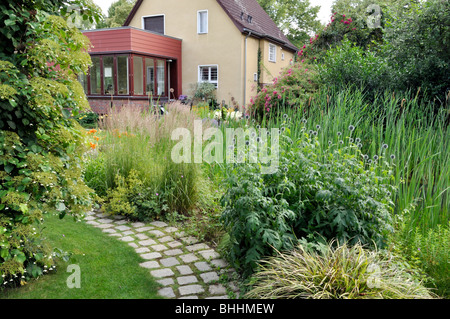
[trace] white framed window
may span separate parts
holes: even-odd
[[[269,43],[269,56],[268,60],[271,62],[276,62],[276,46],[273,44]]]
[[[200,65],[198,68],[198,82],[205,82],[214,84],[217,89],[218,87],[218,65]]]
[[[285,59],[285,55],[283,52],[281,55],[281,60],[284,61]]]
[[[197,30],[198,34],[204,34],[208,33],[208,10],[201,10],[197,12]]]

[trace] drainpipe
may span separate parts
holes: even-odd
[[[170,102],[171,96],[170,98],[171,82],[170,74],[171,68],[171,64],[172,60],[170,59],[168,60],[167,61],[167,69],[168,75],[167,73],[168,79],[168,102]]]
[[[243,105],[245,109],[246,101],[246,90],[247,82],[246,84],[247,78],[247,41],[248,37],[252,34],[252,31],[250,30],[245,29],[243,30],[248,32],[248,33],[245,39],[245,43],[244,64],[244,86]]]

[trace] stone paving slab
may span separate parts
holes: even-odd
[[[239,295],[238,287],[232,282],[225,287],[220,281],[220,274],[224,272],[233,271],[225,260],[212,248],[206,244],[201,242],[195,237],[188,235],[183,231],[164,222],[158,221],[147,223],[129,221],[123,216],[110,216],[103,213],[87,212],[85,219],[85,223],[101,229],[106,234],[128,243],[141,257],[143,261],[139,265],[148,270],[161,286],[158,292],[162,297],[184,299],[228,299],[227,290]]]

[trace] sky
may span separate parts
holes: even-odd
[[[93,0],[94,3],[100,7],[105,15],[107,15],[107,11],[110,6],[113,2],[118,1],[116,0]]]
[[[311,5],[314,6],[321,6],[321,8],[319,12],[318,17],[321,22],[326,25],[329,22],[331,14],[331,7],[333,0],[310,0]],[[99,6],[102,10],[105,15],[107,14],[107,11],[110,6],[115,0],[94,0],[93,2]],[[190,0],[183,0],[185,1],[189,1]]]
[[[318,17],[322,24],[326,25],[329,21],[330,23],[331,13],[331,8],[333,1],[334,0],[310,0],[311,5],[314,6],[321,6],[320,10],[318,14]]]

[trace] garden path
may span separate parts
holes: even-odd
[[[158,292],[162,297],[176,299],[226,299],[240,296],[235,282],[219,283],[221,274],[231,275],[234,271],[216,251],[206,244],[199,242],[197,238],[187,235],[176,227],[171,227],[164,222],[156,221],[145,224],[141,222],[132,222],[119,215],[113,216],[96,212],[88,212],[84,220],[88,224],[101,229],[105,233],[127,243],[145,260],[140,266],[149,269],[150,273],[162,286]]]

